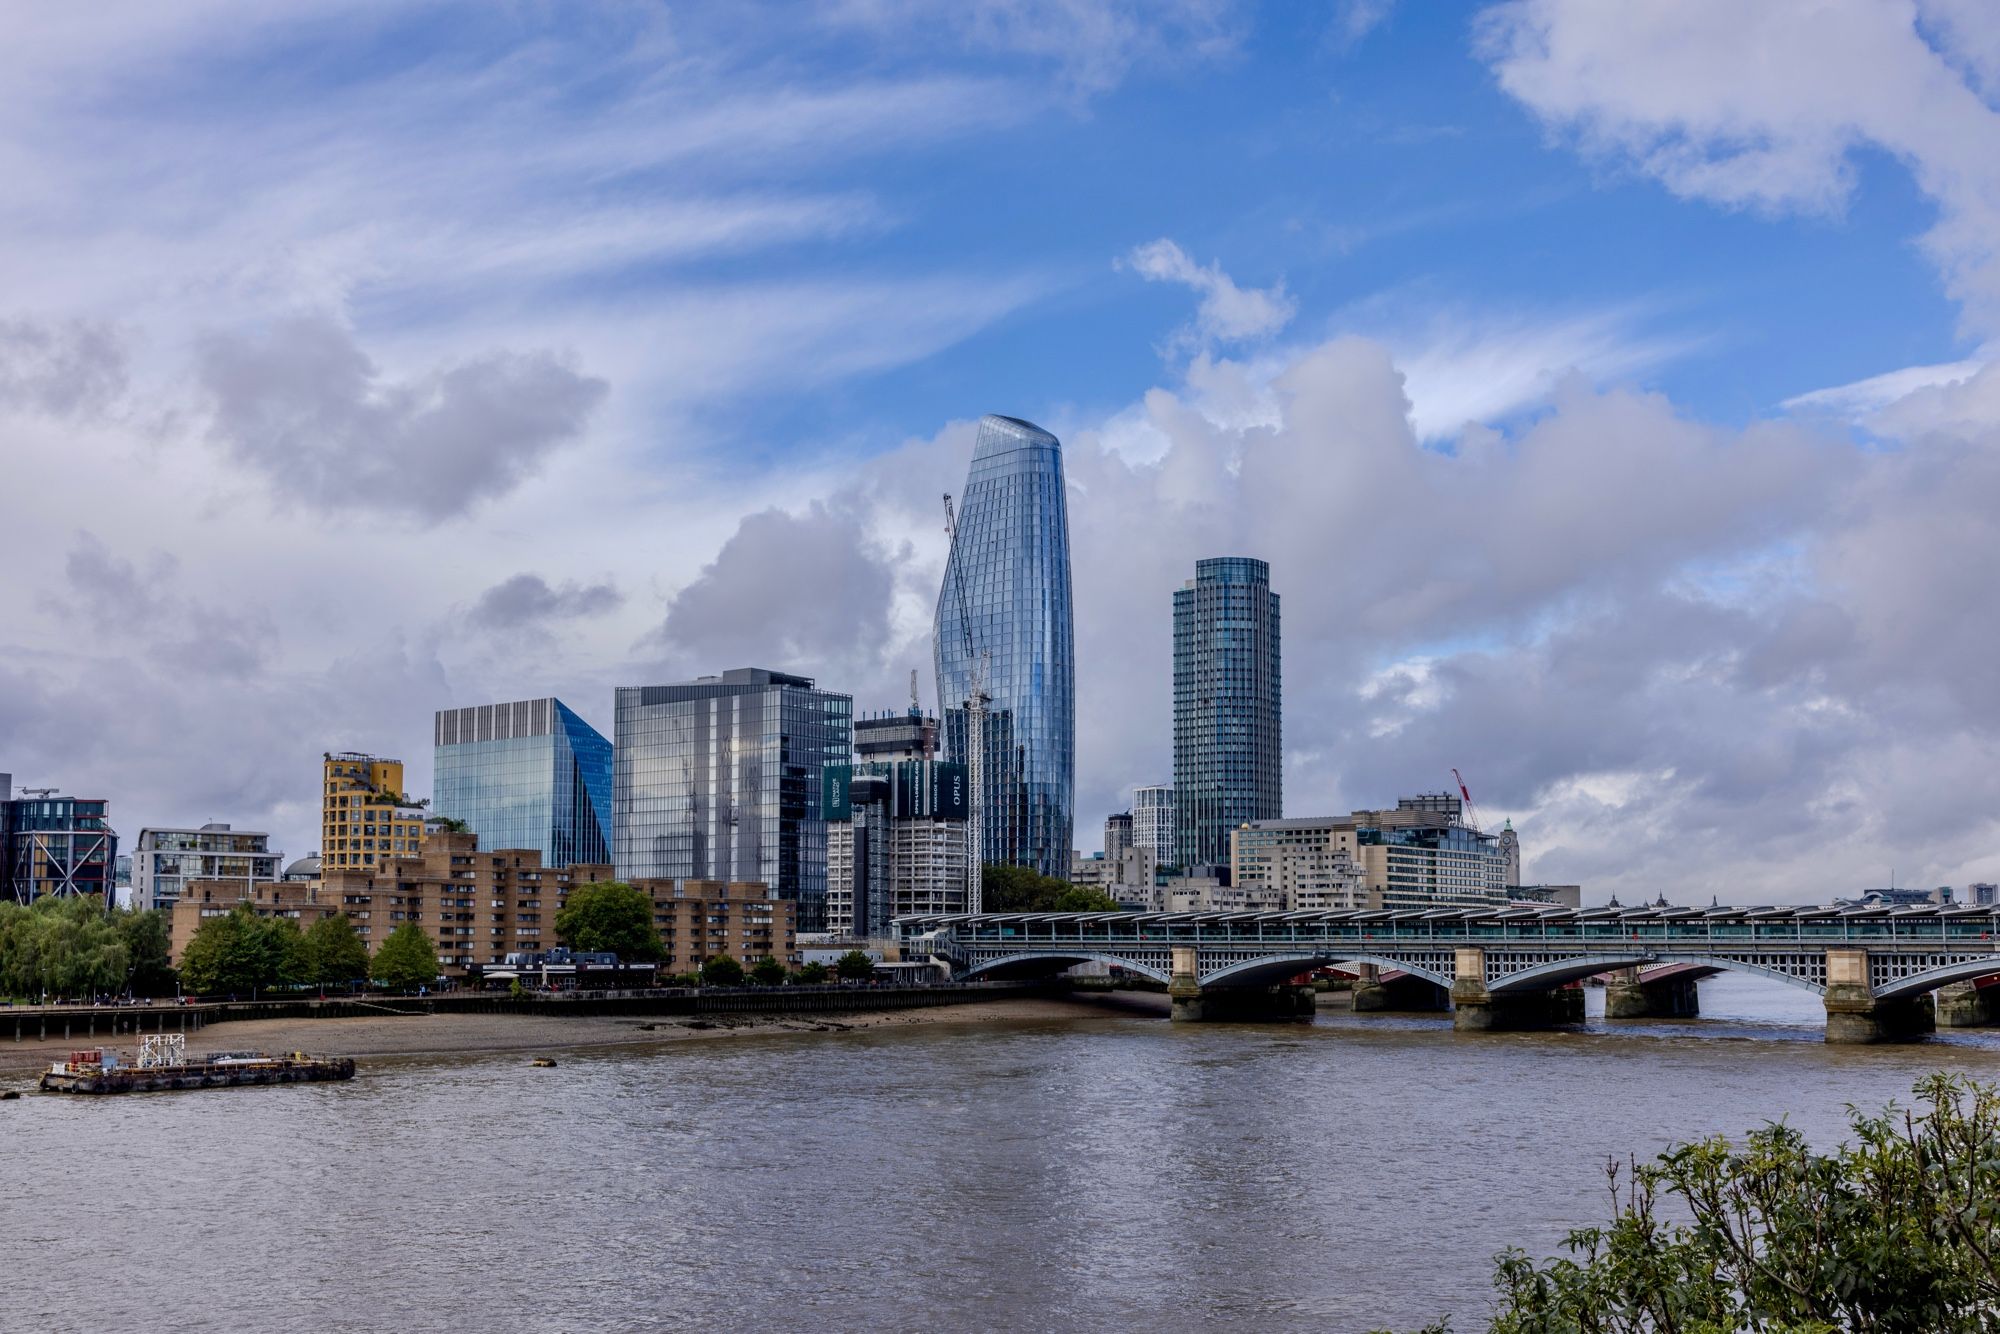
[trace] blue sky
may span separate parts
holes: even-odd
[[[1255,3],[1250,0],[848,0],[827,4],[189,3],[22,19],[0,65],[0,441],[12,483],[0,495],[15,577],[0,595],[0,769],[113,800],[120,828],[213,818],[272,829],[289,852],[312,847],[316,753],[349,748],[404,755],[421,794],[434,708],[555,693],[604,726],[612,686],[755,663],[813,674],[870,708],[900,705],[911,667],[929,683],[929,615],[943,561],[939,492],[958,489],[978,414],[1020,414],[1062,433],[1070,476],[1079,624],[1078,846],[1167,764],[1167,597],[1201,554],[1264,555],[1287,602],[1287,811],[1303,815],[1385,801],[1464,769],[1484,810],[1521,828],[1531,874],[1617,892],[1815,898],[1900,869],[1937,882],[2000,878],[2000,810],[1985,761],[2000,724],[1985,678],[1999,644],[1983,606],[2000,494],[2000,380],[1984,366],[2000,323],[2000,41],[1979,0],[1709,0]]]

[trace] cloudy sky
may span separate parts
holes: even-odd
[[[1066,443],[1078,617],[1079,844],[1170,765],[1170,593],[1203,554],[1265,556],[1284,597],[1288,814],[1339,812],[1466,776],[1488,820],[1515,819],[1534,878],[1704,902],[1821,898],[1869,884],[2000,880],[2000,622],[1993,613],[2000,475],[2000,171],[2000,32],[1983,0],[1548,0],[1249,4],[1220,0],[849,0],[820,4],[184,3],[16,8],[0,73],[0,764],[18,783],[110,797],[118,829],[216,819],[271,830],[290,855],[315,847],[321,750],[400,754],[426,794],[433,709],[554,693],[608,731],[611,688],[753,663],[811,673],[870,709],[903,706],[912,667],[931,696],[928,624],[944,552],[939,493],[959,490],[979,413],[1030,417]]]

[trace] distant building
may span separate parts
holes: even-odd
[[[1975,882],[1967,886],[1966,902],[1967,906],[1995,906],[2000,903],[2000,887],[1992,883]]]
[[[354,752],[324,753],[323,758],[322,862],[328,871],[371,868],[393,857],[417,854],[423,841],[425,813],[423,803],[411,800],[404,791],[403,762]]]
[[[1400,799],[1395,809],[1354,811],[1349,816],[1248,822],[1232,832],[1231,881],[1246,889],[1278,893],[1287,909],[1373,909],[1502,906],[1510,899],[1500,839],[1464,825],[1460,798],[1439,793]]]
[[[1543,884],[1539,885],[1509,886],[1509,902],[1543,904],[1580,910],[1582,894],[1580,884]]]
[[[322,861],[319,853],[313,852],[295,860],[286,866],[279,877],[282,881],[295,883],[314,882],[320,880],[322,873]]]
[[[897,916],[965,911],[971,845],[968,817],[969,789],[966,766],[936,760],[937,721],[914,713],[855,720],[853,764],[826,767],[822,805],[827,819],[828,873],[826,931],[845,938],[884,939]]]
[[[1518,837],[1508,818],[1498,839],[1498,849],[1504,862],[1504,883],[1511,888],[1521,886],[1521,854]]]
[[[107,800],[61,796],[55,789],[22,789],[16,796],[10,775],[0,775],[0,896],[26,903],[45,895],[98,895],[108,907],[115,901],[118,837],[109,825]]]
[[[1247,890],[1276,894],[1279,907],[1289,910],[1348,910],[1368,906],[1361,871],[1355,858],[1356,838],[1353,818],[1320,817],[1249,822],[1232,831],[1231,882]]]
[[[1228,864],[1231,831],[1242,823],[1283,817],[1280,598],[1270,590],[1268,563],[1253,558],[1225,557],[1197,561],[1195,578],[1173,593],[1173,746],[1175,818],[1174,858],[1186,870]]]
[[[1175,865],[1174,832],[1174,790],[1170,784],[1140,786],[1134,791],[1133,820],[1133,843],[1150,851],[1156,863],[1162,865]]]
[[[1106,818],[1103,854],[1107,860],[1116,861],[1122,851],[1134,844],[1134,822],[1132,813],[1128,811],[1112,814]]]
[[[209,823],[194,829],[141,829],[133,853],[133,906],[140,909],[171,910],[188,881],[237,882],[245,886],[279,879],[282,853],[271,851],[267,833],[233,830],[229,823]]]
[[[827,828],[821,805],[824,769],[850,762],[852,697],[818,688],[811,678],[743,667],[678,684],[617,688],[615,699],[613,814],[613,859],[620,879],[694,880],[763,883],[784,899],[797,902],[800,929],[823,930],[827,912]]]
[[[1067,879],[1070,883],[1080,886],[1100,889],[1109,882],[1115,862],[1108,859],[1103,852],[1086,854],[1080,851],[1073,852]]]
[[[548,866],[612,861],[610,848],[613,765],[613,745],[560,700],[551,698],[441,710],[435,716],[433,817],[460,821],[490,849],[534,849]]]

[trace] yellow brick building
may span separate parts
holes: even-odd
[[[402,761],[349,752],[324,754],[321,860],[323,872],[374,868],[397,856],[413,856],[421,850],[426,812],[404,794]]]

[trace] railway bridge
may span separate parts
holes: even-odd
[[[1984,996],[1957,985],[2000,974],[2000,909],[1939,907],[1634,909],[1575,910],[1534,905],[1493,909],[1196,913],[1057,913],[929,915],[898,919],[894,928],[906,948],[946,960],[960,978],[1025,976],[1097,959],[1168,984],[1175,1020],[1267,1019],[1311,1014],[1314,993],[1290,982],[1304,973],[1333,966],[1374,978],[1377,970],[1395,970],[1405,984],[1429,984],[1441,1007],[1447,995],[1457,1028],[1474,1031],[1548,1026],[1582,1019],[1581,996],[1571,985],[1593,975],[1614,975],[1614,1014],[1691,1013],[1694,978],[1727,969],[1811,990],[1824,1000],[1827,1042],[1860,1043],[1911,1039],[1932,1031],[1937,1019],[1932,993],[1950,986],[1968,998],[1953,1002],[1962,1022],[1990,1020]]]

